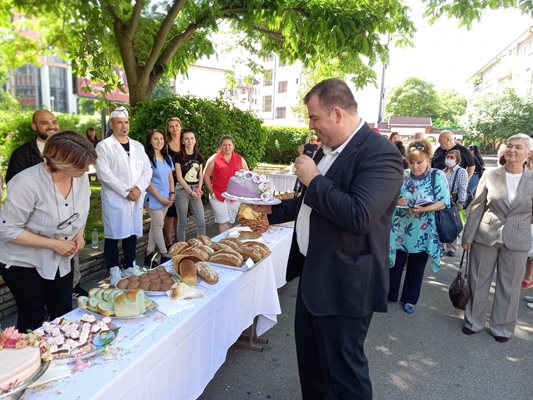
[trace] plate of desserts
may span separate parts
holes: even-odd
[[[79,307],[98,315],[120,319],[129,319],[140,318],[150,314],[157,309],[157,304],[150,299],[142,289],[120,289],[116,288],[106,289],[94,288],[89,291],[89,296],[79,296],[77,302]]]

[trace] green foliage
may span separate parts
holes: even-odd
[[[16,100],[11,94],[10,92],[0,89],[0,110],[5,111],[9,111],[13,112],[19,110],[19,104]]]
[[[264,153],[267,136],[266,132],[262,125],[262,121],[252,115],[220,100],[201,99],[190,96],[180,97],[175,96],[163,99],[145,101],[138,104],[134,115],[131,121],[131,131],[130,136],[145,144],[147,131],[152,128],[158,128],[165,132],[165,123],[168,118],[175,116],[180,118],[184,128],[193,129],[197,134],[198,147],[205,160],[219,150],[219,138],[224,135],[231,135],[235,140],[235,150],[244,157],[251,170],[261,161]]]
[[[433,122],[433,126],[438,129],[444,129],[457,130],[461,128],[460,119],[466,112],[467,101],[466,98],[460,95],[456,91],[450,90],[448,91],[438,91],[438,97],[439,105],[437,118]]]
[[[527,96],[522,97],[517,95],[513,89],[508,89],[502,94],[492,94],[483,96],[474,100],[470,111],[467,116],[467,122],[465,129],[468,133],[468,138],[469,142],[476,142],[486,147],[494,149],[501,143],[505,142],[508,137],[518,133],[530,133],[533,126],[533,96]]]
[[[96,111],[96,103],[95,105],[96,100],[88,98],[78,97],[78,109],[81,114],[93,115]]]
[[[306,128],[283,127],[273,126],[265,126],[268,133],[267,147],[265,149],[265,155],[263,160],[265,163],[278,164],[291,164],[298,155],[297,147],[305,143],[310,130]]]

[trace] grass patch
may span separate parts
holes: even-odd
[[[92,181],[91,179],[90,183],[91,193],[89,214],[86,222],[85,239],[88,244],[91,240],[91,235],[93,228],[97,229],[99,236],[99,240],[104,240],[104,235],[102,217],[101,194],[101,183],[98,181]]]

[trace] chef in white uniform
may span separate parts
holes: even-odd
[[[107,267],[110,271],[111,283],[114,284],[123,277],[136,273],[137,267],[135,262],[137,238],[143,235],[143,203],[146,189],[150,182],[152,171],[149,160],[141,143],[129,137],[129,120],[128,111],[123,107],[119,107],[110,114],[110,126],[112,130],[112,135],[98,143],[96,150],[98,157],[95,167],[98,178],[102,185],[101,195],[105,242],[104,247],[104,254]],[[122,247],[124,255],[124,262],[122,266],[119,259],[118,240],[122,240]]]

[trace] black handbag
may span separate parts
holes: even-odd
[[[456,276],[452,282],[449,288],[449,295],[452,305],[456,308],[461,310],[465,310],[467,304],[470,297],[470,294],[467,281],[468,277],[468,272],[470,260],[470,251],[463,251],[463,253],[460,264],[459,269]],[[465,252],[467,260],[466,263],[465,272],[463,276],[461,270],[465,256]]]
[[[453,243],[457,238],[463,227],[457,208],[452,201],[452,205],[448,208],[439,211],[435,211],[436,227],[440,242],[443,243]],[[431,184],[433,192],[435,193],[434,187],[436,172],[436,170],[431,170]],[[456,175],[452,184],[452,191],[455,184]]]

